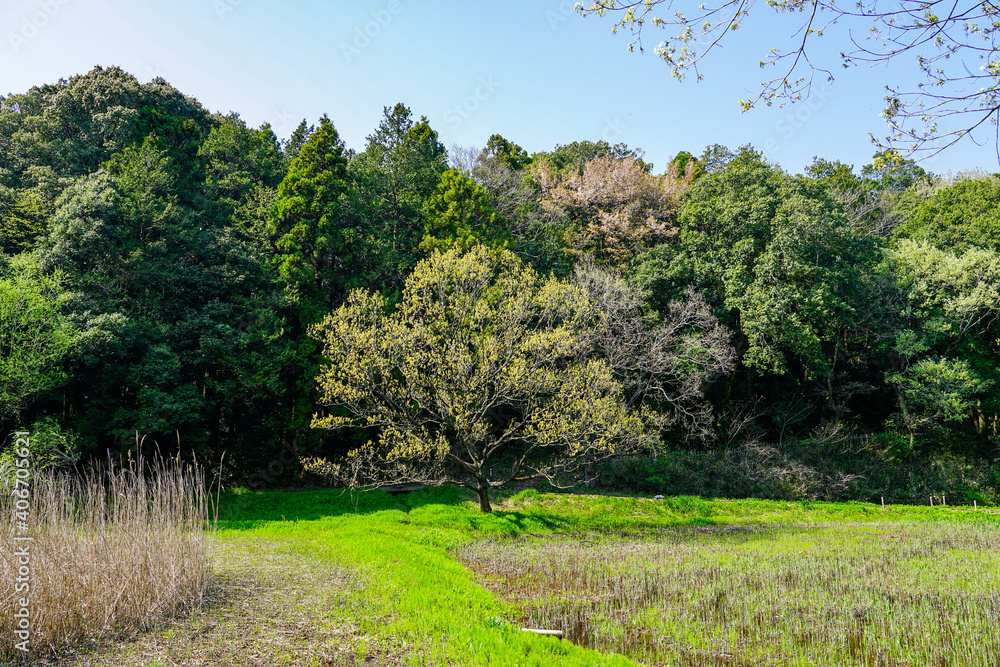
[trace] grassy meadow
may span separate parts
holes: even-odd
[[[380,492],[352,496],[335,491],[224,493],[212,555],[217,577],[199,609],[143,632],[85,645],[52,661],[60,665],[628,665],[1000,665],[996,627],[1000,616],[1000,514],[963,508],[757,501],[708,501],[685,496],[663,500],[525,492],[500,499],[493,515],[480,515],[471,495],[449,488],[392,496]],[[525,633],[521,626],[565,630],[567,641]]]

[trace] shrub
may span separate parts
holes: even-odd
[[[771,445],[754,443],[737,448],[711,451],[672,451],[657,457],[633,457],[607,463],[600,469],[600,486],[609,490],[655,495],[696,495],[708,497],[752,497],[785,500],[859,501],[927,504],[929,496],[946,496],[962,503],[996,504],[1000,498],[1000,463],[963,457],[945,452],[896,452],[889,442],[874,438],[849,438],[836,442],[814,440]]]
[[[33,423],[28,431],[30,435],[28,448],[30,453],[31,467],[33,471],[38,472],[72,468],[80,460],[79,437],[74,431],[64,428],[52,417],[43,417]],[[0,480],[12,480],[16,467],[14,452],[15,448],[13,445],[0,452]]]

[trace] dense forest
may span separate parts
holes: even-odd
[[[192,453],[214,465],[225,455],[226,478],[255,486],[286,484],[301,474],[303,461],[334,461],[374,436],[375,426],[328,430],[312,427],[316,413],[329,420],[345,408],[323,403],[315,379],[337,362],[315,334],[318,323],[365,289],[388,313],[406,302],[408,281],[425,259],[492,248],[509,262],[583,291],[594,308],[587,355],[605,360],[629,409],[649,412],[658,434],[653,454],[605,469],[605,483],[652,492],[692,473],[689,467],[731,464],[762,483],[745,492],[796,496],[947,491],[991,500],[1000,485],[997,390],[1000,369],[1000,177],[984,173],[937,176],[889,151],[860,168],[820,157],[800,175],[790,174],[749,146],[679,153],[668,165],[651,165],[638,148],[581,140],[532,155],[498,133],[481,149],[446,148],[427,120],[400,103],[389,107],[363,147],[347,148],[328,117],[303,123],[283,142],[267,125],[251,128],[236,114],[213,114],[160,78],[144,84],[119,68],[98,69],[0,99],[0,430],[7,445],[18,428],[43,435],[52,465],[137,450]],[[889,469],[906,472],[904,482],[860,484]],[[935,469],[949,487],[920,486],[922,471]],[[752,450],[779,486],[766,486],[761,465],[746,463]],[[718,481],[699,491],[735,491]]]

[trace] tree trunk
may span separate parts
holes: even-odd
[[[737,375],[743,368],[742,359],[749,348],[749,342],[743,334],[737,333],[734,337],[733,346],[736,357],[731,370],[726,379],[724,388],[721,398],[712,401],[715,408],[719,409],[729,401]],[[738,314],[736,329],[739,333],[740,321]]]
[[[481,513],[492,513],[492,508],[489,497],[489,483],[484,479],[480,479],[478,482],[478,486],[477,493],[479,497]]]
[[[585,470],[585,484],[586,488],[596,488],[597,484],[597,476],[598,478],[597,466],[591,457],[588,455],[586,459]]]

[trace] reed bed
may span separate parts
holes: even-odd
[[[213,502],[201,467],[176,460],[159,460],[147,465],[141,461],[80,474],[50,473],[37,475],[31,480],[27,527],[19,524],[9,487],[0,498],[4,547],[0,555],[0,655],[6,659],[29,658],[88,640],[131,633],[198,602],[211,581],[208,535]],[[15,648],[14,608],[23,592],[15,593],[19,563],[14,550],[25,543],[14,538],[29,535],[30,655]]]
[[[561,629],[569,640],[605,652],[615,652],[656,665],[731,665],[1000,666],[1000,529],[993,523],[889,523],[798,527],[717,527],[668,530],[653,538],[571,540],[566,538],[505,539],[474,543],[457,553],[461,561],[480,575],[483,584],[512,604],[512,621],[526,627]]]

